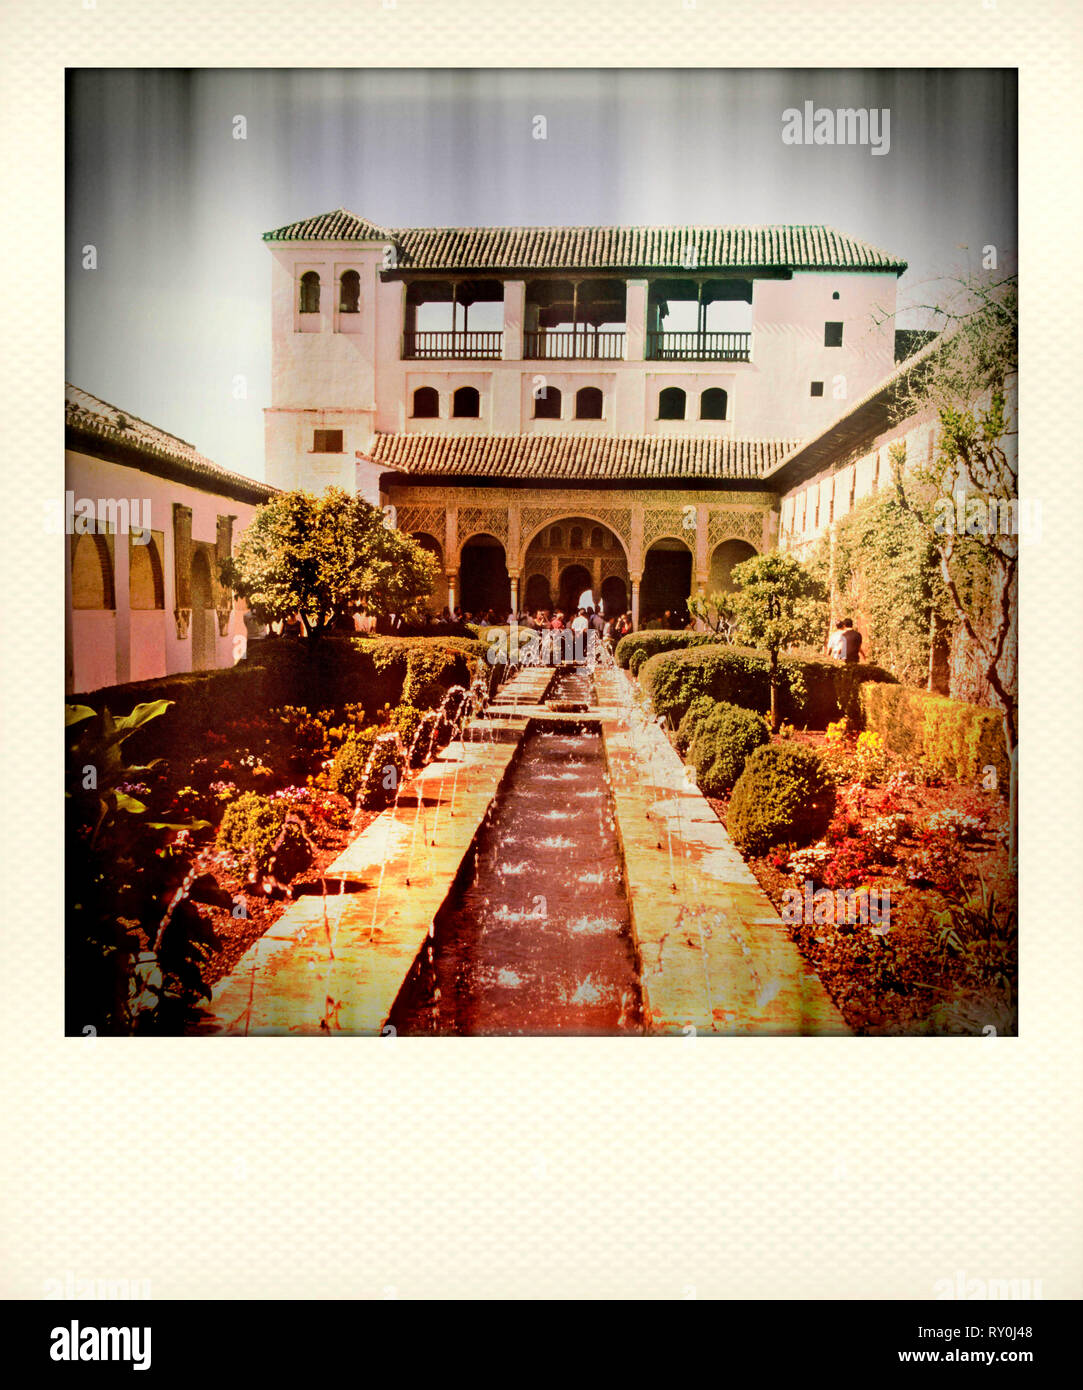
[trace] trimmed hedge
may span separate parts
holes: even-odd
[[[311,859],[311,852],[302,830],[294,821],[287,822],[288,808],[284,802],[276,801],[249,791],[239,796],[226,807],[217,836],[217,844],[247,868],[251,877],[272,871],[277,879],[286,883],[307,867]]]
[[[682,757],[686,755],[695,735],[699,722],[713,712],[718,703],[709,696],[697,696],[690,703],[680,721],[673,738],[675,748]]]
[[[441,703],[445,691],[455,685],[470,686],[476,660],[485,655],[486,643],[465,637],[370,638],[325,636],[311,649],[303,639],[275,638],[249,645],[247,659],[225,669],[187,673],[110,687],[82,695],[67,696],[65,701],[85,704],[99,711],[106,705],[113,714],[127,714],[138,703],[160,699],[174,702],[162,717],[135,734],[126,746],[130,754],[156,756],[244,716],[245,712],[289,705],[318,709],[358,702],[368,711],[404,704],[425,708]]]
[[[335,755],[329,777],[331,789],[352,801],[359,799],[364,806],[379,805],[393,799],[405,764],[405,754],[390,735],[393,731],[370,727],[353,735],[342,744]],[[381,739],[380,745],[374,757],[374,750]]]
[[[656,712],[678,725],[693,700],[700,695],[766,713],[770,705],[769,659],[764,652],[720,643],[687,650],[664,652],[650,658],[640,670],[640,682],[650,697]],[[779,695],[782,718],[809,728],[821,728],[845,715],[856,721],[860,715],[859,691],[863,682],[894,682],[893,675],[870,663],[844,663],[831,658],[781,657],[782,688]]]
[[[886,747],[897,754],[921,758],[945,776],[963,783],[980,781],[985,767],[995,767],[999,787],[1006,793],[1010,778],[1010,764],[1000,711],[957,701],[904,685],[864,684],[860,689],[860,711],[863,727],[880,735]]]
[[[634,653],[641,650],[648,657],[667,651],[705,645],[717,644],[719,639],[716,634],[661,629],[657,630],[643,630],[625,635],[617,642],[614,655],[617,665],[624,669],[630,669]]]
[[[714,704],[710,712],[697,723],[689,748],[689,760],[696,769],[698,786],[705,794],[718,797],[728,793],[740,777],[750,755],[770,740],[765,719],[754,711],[724,702]]]
[[[804,845],[821,838],[831,821],[835,803],[834,783],[816,752],[800,744],[768,744],[756,749],[749,757],[735,787],[727,812],[726,825],[737,847],[746,853],[758,855],[777,844]]]

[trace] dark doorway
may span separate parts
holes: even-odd
[[[627,611],[627,593],[624,581],[619,576],[611,576],[603,582],[601,589],[601,599],[603,615],[607,617],[616,617]]]
[[[737,587],[731,576],[732,567],[754,556],[757,552],[751,544],[739,539],[732,539],[719,544],[715,549],[711,558],[708,586],[708,592],[733,592]]]
[[[670,549],[656,546],[647,553],[644,569],[640,603],[640,624],[664,618],[666,610],[672,611],[674,624],[682,628],[688,621],[687,600],[691,592],[692,554],[684,547]]]
[[[551,609],[551,603],[549,581],[544,575],[535,574],[530,576],[527,584],[525,598],[525,608],[527,612],[533,614],[541,610],[545,611]]]
[[[510,585],[503,546],[495,538],[488,536],[476,536],[462,549],[460,566],[461,606],[463,610],[477,616],[492,608],[502,622],[507,617],[510,606]]]
[[[586,568],[580,565],[569,565],[561,575],[559,605],[566,618],[574,616],[578,607],[578,601],[583,591],[592,588],[592,576]]]

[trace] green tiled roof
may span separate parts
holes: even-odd
[[[387,470],[422,476],[498,478],[528,482],[536,480],[592,481],[758,479],[793,449],[797,441],[646,436],[558,435],[529,434],[508,436],[405,433],[377,435],[366,457]]]
[[[396,246],[398,268],[429,271],[638,270],[703,271],[749,269],[850,269],[904,271],[907,263],[881,249],[824,225],[609,227],[444,227],[383,229],[343,208],[265,233],[264,241],[341,241],[384,240]]]

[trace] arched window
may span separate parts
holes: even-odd
[[[660,392],[659,398],[658,419],[663,420],[681,420],[685,419],[686,397],[684,390],[678,387],[669,387]]]
[[[552,527],[549,534],[549,546],[554,549],[561,548],[563,544],[562,528],[558,527]]]
[[[727,416],[727,410],[728,400],[726,391],[720,388],[711,388],[702,392],[700,400],[700,418],[706,420],[725,420]]]
[[[571,527],[569,544],[571,549],[576,550],[582,549],[583,543],[583,533],[582,528],[578,526]]]
[[[414,391],[413,398],[413,418],[437,418],[439,414],[439,394],[436,388],[430,387],[421,387]]]
[[[320,305],[320,279],[318,273],[314,271],[308,271],[302,275],[300,283],[300,313],[318,313]]]
[[[599,549],[603,548],[603,532],[601,527],[595,527],[591,529],[590,542],[591,549]]]
[[[534,400],[534,419],[560,419],[562,398],[560,390],[548,384]]]
[[[137,611],[164,609],[164,588],[161,562],[157,541],[153,536],[145,543],[130,543],[129,594],[130,609]]]
[[[360,279],[358,272],[354,270],[348,270],[341,276],[340,287],[340,313],[359,313]]]
[[[575,419],[601,419],[603,415],[603,395],[601,389],[594,387],[583,387],[577,393]]]
[[[72,539],[71,563],[72,571],[72,608],[77,609],[115,609],[112,556],[105,536],[95,532],[74,535]]]
[[[476,388],[469,386],[459,387],[454,393],[453,402],[453,416],[459,418],[478,418],[480,413],[480,394]]]

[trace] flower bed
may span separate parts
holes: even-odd
[[[1007,805],[996,789],[948,780],[929,764],[894,756],[874,731],[856,735],[842,719],[821,733],[784,728],[772,745],[802,746],[818,754],[835,785],[835,808],[825,834],[813,844],[779,843],[746,859],[812,967],[855,1032],[866,1034],[1008,1034],[1016,1032],[1017,996],[1016,884],[1007,859]],[[726,822],[732,798],[709,798],[721,820]]]
[[[357,703],[317,710],[287,705],[223,720],[194,739],[168,741],[168,756],[129,766],[115,761],[111,780],[103,773],[124,742],[109,744],[111,721],[87,708],[74,728],[88,730],[69,763],[68,910],[68,1032],[183,1031],[203,999],[292,900],[305,893],[338,891],[338,879],[323,884],[324,870],[382,809],[400,795],[405,780],[449,739],[462,697],[452,694],[435,710],[385,706],[370,716]],[[166,702],[137,710],[131,731],[146,746]],[[349,761],[355,770],[346,795],[336,771]]]

